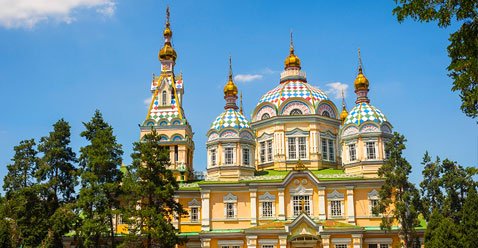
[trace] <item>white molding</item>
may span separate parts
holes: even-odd
[[[259,245],[275,245],[279,243],[279,240],[275,239],[259,239],[258,242]]]
[[[236,203],[237,201],[237,196],[236,196],[231,193],[229,193],[223,197],[223,202],[226,203]]]
[[[217,243],[219,245],[243,245],[244,243],[244,241],[242,240],[218,240]]]
[[[327,197],[328,201],[335,200],[344,200],[344,194],[339,193],[337,190],[335,190],[331,193],[327,194]]]
[[[348,244],[352,242],[353,241],[349,238],[332,238],[331,241],[333,244],[343,244],[347,243]]]
[[[194,199],[189,202],[188,201],[188,206],[191,207],[200,207],[201,205],[201,204],[195,197]]]
[[[259,202],[269,201],[273,201],[274,202],[276,198],[275,195],[270,194],[269,192],[265,192],[263,195],[259,196]]]
[[[392,244],[393,241],[392,238],[366,238],[363,242],[368,244],[370,243],[374,244],[372,243],[387,244]]]
[[[290,190],[290,195],[295,195],[302,196],[307,195],[312,196],[313,192],[313,190],[312,188],[308,189],[303,186],[304,185],[299,185],[297,188]]]
[[[368,199],[371,200],[379,200],[379,192],[375,189],[374,189],[367,194],[368,195]]]

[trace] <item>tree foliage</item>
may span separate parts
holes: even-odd
[[[475,118],[478,116],[478,14],[478,0],[459,1],[449,0],[394,0],[399,5],[392,11],[401,23],[408,17],[418,21],[424,22],[437,21],[439,27],[448,27],[455,21],[461,24],[461,27],[455,32],[450,35],[449,41],[448,52],[451,62],[448,68],[450,75],[454,80],[452,90],[459,91],[462,102],[461,109],[466,115]]]
[[[411,166],[403,156],[403,152],[406,148],[405,144],[406,140],[404,136],[396,132],[386,144],[386,150],[390,155],[384,165],[379,169],[378,173],[385,181],[379,192],[380,198],[380,202],[378,206],[378,212],[383,213],[381,227],[389,230],[395,224],[394,221],[398,221],[400,228],[400,233],[403,237],[405,247],[411,247],[416,239],[416,235],[415,228],[418,224],[418,217],[420,204],[418,191],[410,181],[408,177],[411,172]]]
[[[174,200],[174,193],[178,188],[178,184],[173,175],[171,170],[168,169],[169,163],[168,148],[160,145],[160,137],[156,131],[152,129],[152,132],[143,136],[142,141],[134,143],[134,151],[132,155],[133,160],[132,165],[128,167],[128,173],[123,185],[124,190],[129,198],[125,202],[125,206],[124,221],[129,222],[133,228],[130,232],[134,234],[139,234],[146,239],[142,246],[147,247],[173,247],[180,242],[178,235],[178,231],[171,223],[174,217],[185,213],[181,205]]]
[[[86,138],[89,144],[81,148],[80,153],[81,187],[78,201],[78,205],[83,215],[81,226],[79,232],[86,247],[99,246],[102,237],[106,236],[110,238],[113,248],[115,245],[115,229],[113,224],[113,220],[119,206],[120,185],[122,178],[122,174],[120,168],[122,161],[122,146],[116,142],[116,138],[113,133],[113,128],[107,123],[104,120],[101,113],[97,110],[92,118],[90,122],[84,123],[86,130],[81,133],[82,137]]]

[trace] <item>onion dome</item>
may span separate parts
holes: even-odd
[[[301,67],[301,63],[299,57],[294,54],[294,50],[292,33],[291,32],[290,49],[290,54],[286,58],[284,62],[285,66],[285,69],[292,68],[296,69],[300,69]]]
[[[348,115],[348,110],[347,112],[346,107],[344,95],[344,91],[342,89],[342,111],[340,115],[340,119],[342,123],[343,124]]]
[[[228,82],[224,87],[224,92],[225,96],[237,96],[238,92],[238,89],[236,85],[233,81],[232,76],[232,71],[229,76],[229,78]]]
[[[353,108],[352,109],[346,118],[344,122],[344,126],[350,124],[360,125],[365,122],[370,121],[380,124],[387,122],[387,119],[383,113],[377,108],[373,106],[366,102],[361,102],[363,103],[358,104]]]
[[[355,91],[356,90],[368,90],[369,86],[369,82],[368,80],[363,73],[362,68],[363,67],[359,67],[359,71],[357,76],[354,82]]]
[[[158,56],[160,60],[171,60],[175,61],[177,57],[177,53],[176,52],[172,46],[171,41],[172,35],[172,31],[170,27],[169,16],[170,18],[169,5],[166,10],[166,26],[163,32],[163,33],[165,40],[164,46],[161,49]]]

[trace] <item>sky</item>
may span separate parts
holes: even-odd
[[[152,74],[161,72],[157,54],[163,43],[162,31],[164,27],[166,4],[171,7],[171,27],[173,31],[173,45],[178,54],[175,70],[183,73],[185,88],[183,108],[194,132],[195,151],[194,170],[203,171],[206,164],[205,135],[216,116],[222,112],[224,103],[222,88],[227,81],[229,56],[231,55],[236,82],[244,97],[244,108],[249,118],[261,95],[279,84],[279,75],[288,52],[290,31],[294,34],[295,52],[300,58],[310,84],[324,90],[340,109],[340,90],[345,89],[347,106],[350,111],[354,104],[353,81],[357,73],[357,48],[361,49],[364,71],[370,82],[369,96],[372,104],[382,111],[397,131],[405,135],[408,141],[405,156],[413,166],[412,182],[421,182],[421,161],[425,150],[432,155],[453,160],[464,166],[478,166],[478,134],[477,121],[465,116],[459,109],[460,101],[458,93],[451,91],[452,81],[447,75],[449,60],[446,50],[449,34],[456,30],[457,24],[445,30],[438,28],[435,23],[419,23],[408,20],[400,24],[392,14],[394,1],[208,1],[185,0],[175,1],[70,0],[66,1],[40,0],[0,0],[0,184],[7,172],[6,166],[13,156],[13,149],[21,140],[46,136],[56,121],[63,117],[72,127],[72,145],[77,154],[86,141],[78,135],[85,129],[82,123],[89,121],[97,108],[102,112],[106,121],[112,125],[118,141],[123,145],[125,163],[131,163],[132,143],[139,139],[139,126],[146,117]]]

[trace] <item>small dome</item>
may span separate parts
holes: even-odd
[[[343,108],[341,113],[340,115],[340,119],[342,122],[343,124],[346,118],[347,118],[348,114],[347,110],[344,108]]]
[[[361,68],[360,70],[359,68],[359,72],[354,82],[355,91],[356,90],[365,90],[369,88],[369,82],[368,80],[362,72]]]
[[[292,80],[282,83],[262,96],[259,101],[258,105],[259,105],[265,102],[273,104],[278,110],[282,102],[283,102],[290,98],[302,98],[309,102],[310,102],[311,106],[316,107],[318,106],[318,103],[324,100],[329,100],[328,96],[324,92],[317,88],[316,88],[305,82],[297,80],[297,81]]]
[[[238,89],[234,82],[233,82],[231,78],[230,78],[228,82],[224,87],[224,92],[225,96],[233,96],[237,95],[238,91]]]
[[[159,55],[159,59],[162,60],[169,60],[171,59],[175,61],[177,57],[176,51],[173,48],[169,42],[167,42],[167,44],[166,42],[161,50],[160,49]]]
[[[163,34],[165,38],[173,36],[172,35],[172,31],[168,25],[163,32]]]
[[[344,126],[350,124],[360,125],[365,122],[368,121],[373,121],[373,122],[381,124],[382,123],[387,122],[387,119],[383,113],[378,109],[366,102],[362,102],[358,104],[350,111],[350,112],[346,118],[344,124]]]
[[[237,110],[235,109],[229,108],[219,115],[211,125],[211,129],[215,129],[219,131],[223,129],[228,128],[238,129],[238,130],[246,128],[250,128],[250,124],[246,117]]]
[[[301,67],[301,63],[299,57],[294,54],[294,50],[292,48],[291,51],[289,55],[285,60],[284,63],[286,68],[294,67],[300,69]]]

